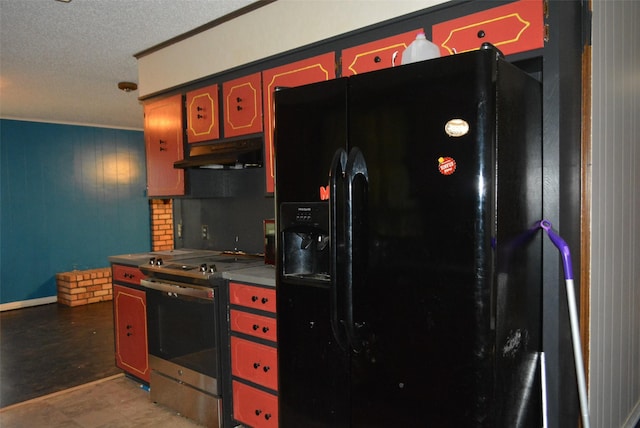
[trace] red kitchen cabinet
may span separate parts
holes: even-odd
[[[211,140],[219,138],[219,128],[218,117],[219,113],[218,104],[218,84],[205,87],[186,93],[187,131],[187,139],[188,143],[193,143]]]
[[[244,306],[251,308],[275,313],[276,309],[276,294],[274,289],[261,287],[233,282],[229,282],[230,298],[230,303],[232,304]]]
[[[251,75],[223,83],[223,100],[224,134],[225,138],[262,132],[262,98],[261,75],[259,72]]]
[[[235,337],[231,337],[232,374],[237,377],[243,378],[255,383],[273,390],[277,390],[277,350],[272,347]]]
[[[146,152],[147,176],[147,190],[148,196],[162,196],[185,195],[184,173],[183,169],[175,169],[173,165],[175,161],[183,159],[182,107],[182,95],[176,95],[161,100],[146,104],[144,108],[144,128]]]
[[[230,347],[233,407],[234,420],[255,428],[278,427],[278,399],[277,395],[278,383],[278,366],[276,342],[277,333],[275,288],[229,281],[230,302]]]
[[[275,342],[277,340],[276,323],[276,319],[236,310],[230,310],[230,321],[232,330],[252,336],[257,337]]]
[[[112,267],[112,277],[114,282],[127,283],[136,285],[140,285],[140,280],[144,278],[144,274],[137,267],[131,266],[117,265],[115,263]]]
[[[346,49],[342,51],[342,76],[348,76],[395,66],[401,64],[402,53],[416,37],[416,35],[421,29],[416,30],[374,41]]]
[[[437,24],[432,27],[433,42],[440,47],[441,55],[449,55],[479,49],[483,42],[489,42],[498,48],[506,55],[527,51],[544,47],[543,0],[521,0],[515,2]]]
[[[146,295],[144,291],[114,284],[113,288],[115,343],[116,366],[128,373],[148,383],[150,379],[150,371],[148,363],[147,342],[146,307]]]
[[[266,189],[267,193],[273,193],[275,185],[274,179],[275,165],[273,135],[275,121],[274,112],[274,102],[273,93],[277,87],[293,87],[328,80],[335,78],[335,54],[332,52],[267,70],[262,73],[263,79],[263,88],[265,147],[265,161]]]
[[[234,404],[233,408],[236,419],[245,423],[254,428],[278,428],[278,402],[277,397],[233,380],[233,398]]]

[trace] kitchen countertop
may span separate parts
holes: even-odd
[[[244,282],[262,285],[266,286],[275,287],[275,266],[271,265],[261,265],[227,272],[223,272],[222,277],[229,280]]]

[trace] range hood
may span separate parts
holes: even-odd
[[[200,168],[251,167],[258,167],[262,166],[263,158],[262,150],[263,146],[263,140],[262,135],[256,137],[228,140],[224,140],[216,141],[190,146],[188,155],[185,159],[174,162],[174,168]]]

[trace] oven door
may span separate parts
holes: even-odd
[[[140,282],[147,290],[148,347],[150,368],[167,376],[214,395],[220,395],[217,379],[219,372],[219,348],[217,288],[202,287],[186,284],[148,278]]]

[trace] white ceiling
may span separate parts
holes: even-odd
[[[51,0],[0,0],[0,118],[93,125],[98,126],[143,129],[143,115],[137,91],[126,93],[116,88],[119,81],[138,82],[137,62],[133,55],[212,21],[256,1],[252,0],[72,0],[68,3]]]

